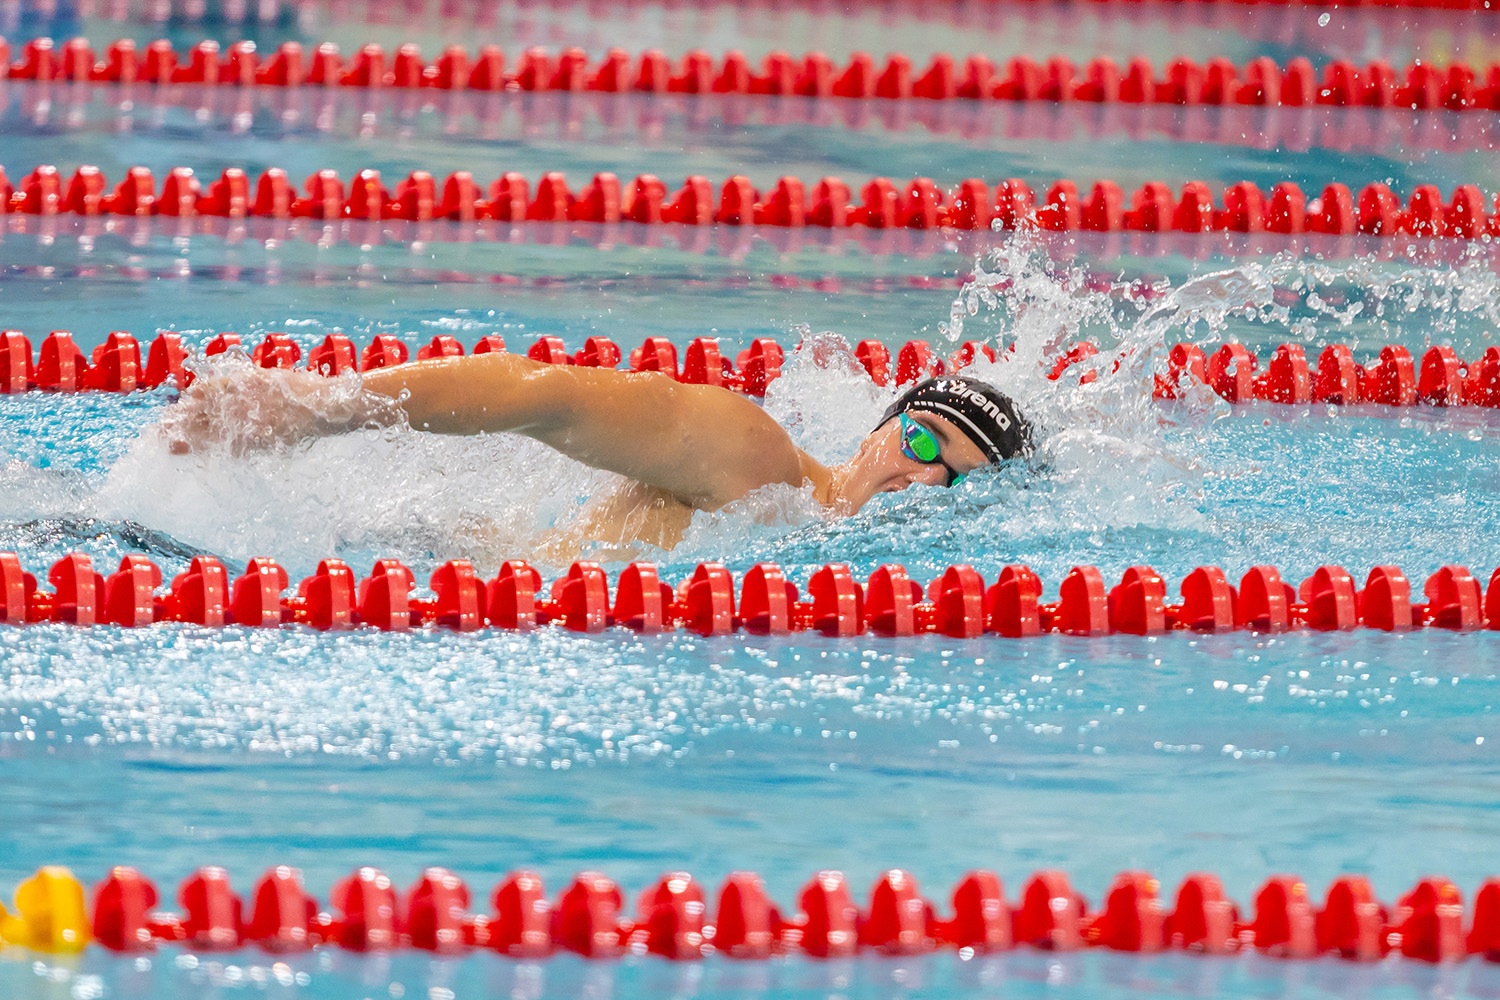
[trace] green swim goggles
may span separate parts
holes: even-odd
[[[923,464],[940,464],[947,472],[946,486],[953,487],[960,485],[966,478],[966,474],[958,472],[942,459],[940,443],[932,432],[903,412],[899,416],[902,441],[901,450],[906,457]]]

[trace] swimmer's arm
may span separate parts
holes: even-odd
[[[544,364],[511,353],[436,359],[366,373],[365,388],[399,401],[413,429],[453,435],[508,431],[530,436],[590,466],[615,472],[664,490],[695,506],[717,507],[771,482],[802,483],[800,455],[783,429],[757,405],[743,397],[716,387],[684,385],[662,375]]]

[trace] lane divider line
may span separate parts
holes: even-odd
[[[745,176],[729,177],[716,187],[706,176],[690,176],[673,192],[656,175],[642,174],[629,183],[605,171],[575,193],[562,172],[545,172],[534,189],[521,173],[506,172],[484,189],[470,171],[453,172],[440,182],[434,173],[416,169],[389,191],[377,169],[360,170],[347,186],[335,170],[325,169],[309,174],[299,195],[284,169],[270,168],[253,180],[243,168],[226,168],[205,189],[191,167],[170,168],[159,189],[151,170],[136,165],[114,186],[96,166],[82,165],[67,180],[55,165],[40,165],[14,185],[0,171],[0,210],[20,215],[151,216],[432,222],[492,220],[513,223],[579,222],[657,225],[848,229],[1014,229],[1026,226],[1061,232],[1212,232],[1430,237],[1475,240],[1500,236],[1500,204],[1473,184],[1460,185],[1447,197],[1434,185],[1418,185],[1404,204],[1385,182],[1370,183],[1356,193],[1336,182],[1312,200],[1293,182],[1280,182],[1268,193],[1249,181],[1228,185],[1217,202],[1210,184],[1189,180],[1176,195],[1165,182],[1146,182],[1128,197],[1116,181],[1099,180],[1085,194],[1076,181],[1059,179],[1042,196],[1022,179],[1007,179],[996,185],[971,177],[948,190],[921,176],[901,184],[885,177],[873,178],[857,194],[839,177],[823,177],[814,186],[787,175],[762,192]]]
[[[17,888],[15,914],[0,909],[0,943],[46,952],[79,952],[93,942],[117,953],[140,953],[168,943],[197,951],[229,950],[251,944],[280,954],[329,947],[356,952],[381,952],[409,948],[446,954],[482,949],[529,960],[564,951],[599,960],[646,954],[692,962],[716,955],[751,961],[792,954],[822,959],[865,954],[913,955],[948,949],[968,956],[1027,948],[1063,952],[1095,947],[1125,953],[1185,951],[1224,956],[1252,952],[1289,960],[1335,956],[1364,963],[1399,958],[1428,962],[1458,961],[1473,955],[1500,962],[1500,878],[1487,879],[1467,913],[1460,888],[1443,877],[1424,878],[1390,907],[1378,900],[1366,876],[1342,875],[1332,883],[1320,908],[1298,876],[1274,875],[1259,888],[1247,913],[1227,896],[1217,875],[1189,874],[1171,901],[1161,897],[1159,881],[1145,871],[1119,873],[1095,913],[1062,871],[1044,870],[1032,875],[1013,904],[994,871],[972,870],[954,888],[946,917],[922,895],[912,874],[896,868],[881,874],[861,908],[842,872],[818,871],[799,892],[794,910],[784,915],[754,872],[733,872],[724,881],[711,912],[709,894],[688,872],[671,872],[639,895],[636,915],[628,915],[621,887],[601,872],[582,872],[552,901],[536,872],[514,871],[492,891],[490,913],[474,913],[469,886],[446,868],[428,868],[404,894],[376,867],[360,867],[332,888],[327,910],[305,889],[299,870],[276,866],[259,878],[246,902],[235,893],[224,868],[203,867],[182,882],[177,896],[181,913],[160,913],[158,888],[135,868],[118,866],[88,894],[66,867],[44,867]]]
[[[1473,66],[1460,60],[1441,67],[1418,61],[1399,69],[1380,59],[1361,64],[1339,58],[1326,63],[1320,76],[1308,59],[1299,56],[1283,64],[1262,56],[1241,67],[1223,56],[1202,62],[1178,57],[1159,69],[1150,60],[1097,58],[1080,67],[1062,56],[1041,62],[1019,55],[1000,68],[986,56],[935,54],[924,69],[899,52],[878,63],[869,53],[855,52],[841,65],[817,50],[798,57],[774,50],[756,67],[735,50],[716,58],[699,48],[674,62],[655,48],[634,54],[616,47],[596,61],[580,48],[527,48],[511,68],[500,45],[482,45],[472,56],[466,47],[451,44],[430,64],[415,43],[400,44],[389,55],[380,44],[366,44],[347,60],[333,42],[310,47],[288,40],[263,58],[253,41],[237,41],[223,50],[217,41],[203,41],[181,54],[164,38],[140,48],[132,38],[110,42],[100,57],[83,37],[59,43],[45,36],[25,42],[15,62],[0,48],[0,65],[8,79],[84,83],[264,87],[317,87],[772,96],[820,99],[983,100],[1266,107],[1349,106],[1427,110],[1500,110],[1500,66]]]
[[[143,627],[164,622],[271,627],[293,624],[329,631],[366,627],[392,632],[420,628],[530,630],[547,624],[586,634],[617,627],[640,633],[690,631],[704,636],[745,632],[771,636],[810,631],[841,638],[863,635],[1025,638],[1050,633],[1074,635],[1254,632],[1445,629],[1455,631],[1500,630],[1500,568],[1491,575],[1487,588],[1465,566],[1445,565],[1425,580],[1418,600],[1406,575],[1395,565],[1374,566],[1363,586],[1341,565],[1323,565],[1294,589],[1274,566],[1254,566],[1234,586],[1219,566],[1199,566],[1182,580],[1173,603],[1165,580],[1151,566],[1130,566],[1112,588],[1096,566],[1077,565],[1061,580],[1056,602],[1044,602],[1042,579],[1025,564],[1007,565],[991,583],[969,564],[952,565],[924,587],[899,564],[880,565],[862,585],[848,564],[829,563],[811,575],[805,593],[774,563],[758,563],[736,580],[723,563],[702,563],[674,588],[647,562],[630,563],[611,581],[600,563],[581,560],[545,588],[540,572],[523,560],[509,560],[486,582],[468,560],[450,560],[433,571],[427,584],[432,597],[418,596],[415,572],[396,559],[379,559],[362,579],[341,559],[327,558],[292,590],[289,573],[272,558],[254,557],[236,579],[218,558],[202,554],[166,585],[161,569],[144,555],[126,555],[108,577],[96,570],[89,555],[73,551],[55,562],[45,575],[53,590],[42,590],[16,554],[0,552],[0,626],[57,623]]]

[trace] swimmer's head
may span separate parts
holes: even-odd
[[[999,463],[1029,452],[1031,448],[1030,425],[1020,414],[1013,401],[998,389],[980,380],[954,375],[923,380],[908,390],[889,407],[881,418],[881,426],[903,413],[921,412],[933,414],[972,442],[984,455],[988,463]]]
[[[984,381],[960,376],[945,376],[922,381],[904,392],[886,411],[877,426],[845,468],[840,492],[847,507],[855,511],[877,493],[899,491],[915,483],[939,486],[950,485],[976,469],[1030,453],[1031,428],[1009,397]]]

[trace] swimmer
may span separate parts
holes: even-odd
[[[668,548],[680,540],[696,510],[717,510],[768,484],[809,485],[816,502],[838,515],[853,515],[878,493],[900,491],[914,484],[954,486],[975,469],[1024,454],[1030,450],[1030,427],[1009,397],[984,382],[956,375],[929,379],[909,388],[895,401],[848,461],[829,467],[795,446],[787,432],[754,401],[724,388],[680,383],[662,374],[546,364],[505,352],[454,358],[431,359],[363,373],[361,393],[348,391],[348,380],[329,380],[311,373],[254,372],[199,378],[165,414],[162,426],[173,453],[183,453],[218,440],[240,448],[292,442],[369,427],[406,423],[415,430],[452,436],[508,432],[529,436],[584,464],[626,477],[631,482],[595,507],[580,533],[591,540],[617,544],[645,541]]]

